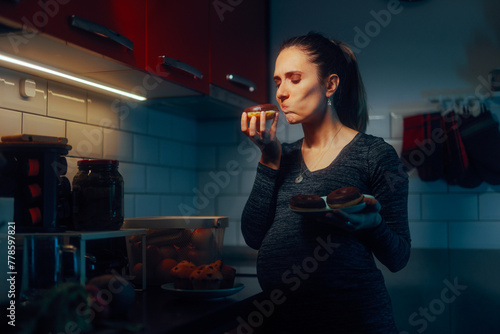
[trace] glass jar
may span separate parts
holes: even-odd
[[[124,184],[122,176],[118,171],[119,162],[117,160],[95,159],[86,159],[77,161],[78,171],[73,180],[73,223],[76,230],[86,231],[119,230],[123,224],[124,216]]]

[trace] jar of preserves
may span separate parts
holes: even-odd
[[[75,230],[88,231],[119,230],[123,224],[124,216],[124,182],[122,177],[118,170],[119,163],[117,160],[97,159],[86,159],[77,161],[78,171],[73,180],[73,222]]]

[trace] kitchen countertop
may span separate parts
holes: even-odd
[[[135,303],[129,312],[127,321],[145,325],[141,333],[188,333],[192,334],[199,333],[221,333],[237,326],[236,320],[238,316],[243,316],[252,303],[253,299],[257,297],[261,291],[256,275],[251,274],[236,275],[235,283],[242,283],[245,287],[240,291],[228,297],[213,300],[187,299],[171,294],[160,287],[149,287],[143,291],[137,291]]]

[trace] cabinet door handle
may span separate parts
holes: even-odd
[[[133,42],[124,36],[106,27],[80,17],[73,15],[70,22],[71,26],[79,28],[92,33],[109,39],[124,46],[129,50],[133,50]]]
[[[227,80],[234,83],[242,85],[247,87],[250,92],[254,92],[256,89],[256,85],[251,81],[243,77],[232,74],[227,74],[226,77]]]
[[[190,65],[181,61],[171,58],[165,56],[161,56],[162,61],[162,65],[169,66],[173,67],[188,73],[192,75],[197,79],[202,79],[203,75],[201,71]]]

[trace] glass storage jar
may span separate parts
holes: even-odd
[[[78,171],[73,180],[73,222],[75,230],[88,231],[119,230],[123,224],[124,216],[124,209],[123,205],[124,197],[124,182],[122,177],[118,170],[119,163],[117,160],[97,159],[86,159],[77,161]]]

